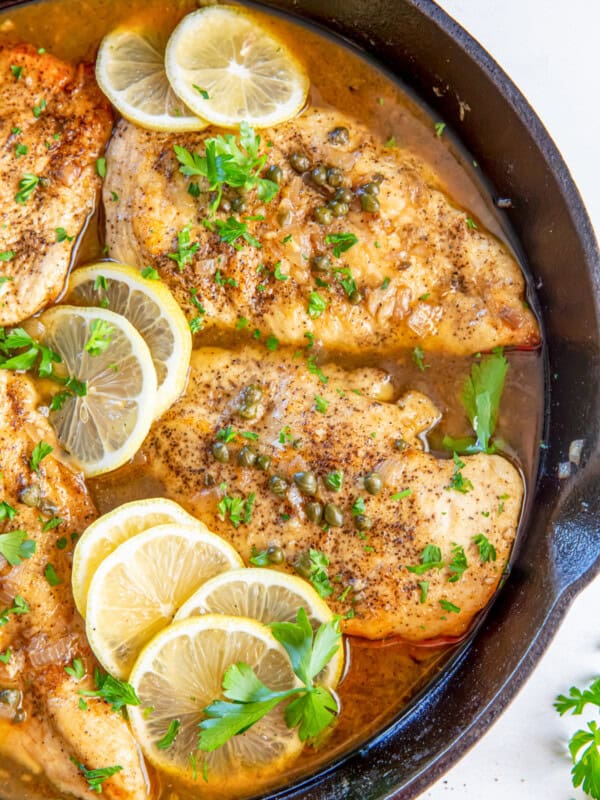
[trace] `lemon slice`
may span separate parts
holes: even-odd
[[[201,130],[209,124],[196,116],[172,91],[164,71],[164,40],[157,34],[152,34],[139,30],[117,29],[106,36],[101,42],[96,63],[96,79],[101,89],[111,102],[125,118],[141,127],[164,132]]]
[[[191,332],[184,314],[169,290],[161,281],[145,279],[136,268],[123,264],[104,262],[77,269],[71,274],[67,291],[67,302],[80,306],[104,306],[126,317],[143,337],[150,350],[157,375],[158,389],[156,400],[155,417],[160,416],[182,393],[185,387],[192,346]]]
[[[130,721],[136,737],[148,759],[161,769],[192,780],[195,761],[201,782],[204,762],[210,797],[218,797],[221,790],[248,792],[249,778],[257,782],[285,768],[301,751],[302,745],[295,730],[288,729],[284,719],[282,704],[242,734],[234,736],[225,745],[210,753],[197,751],[198,725],[203,718],[203,709],[222,694],[223,674],[230,665],[243,661],[254,668],[260,680],[272,690],[285,691],[300,685],[292,670],[287,653],[262,624],[250,619],[208,614],[175,623],[158,635],[141,654],[129,678],[141,701],[141,705],[128,708]],[[181,726],[173,745],[167,749],[158,748],[158,742],[165,736],[172,720],[178,720]]]
[[[266,624],[277,621],[296,622],[297,610],[303,606],[314,629],[333,619],[333,613],[309,583],[298,577],[274,570],[255,568],[249,568],[222,573],[203,584],[176,613],[175,620],[180,620],[192,616],[213,613],[252,618]],[[319,678],[319,682],[330,689],[335,688],[341,676],[344,662],[342,644]]]
[[[36,337],[62,357],[63,363],[56,366],[56,372],[86,384],[87,394],[66,396],[62,408],[50,411],[49,417],[62,447],[66,450],[73,464],[89,477],[113,470],[128,461],[140,447],[153,421],[157,379],[150,352],[142,337],[124,317],[106,309],[57,306],[43,313],[40,318],[32,321]],[[95,355],[85,350],[97,325],[105,326],[109,341],[104,350]]]
[[[108,672],[121,679],[126,679],[141,649],[161,630],[172,621],[176,611],[204,581],[223,571],[242,566],[241,558],[231,546],[217,535],[194,527],[175,524],[164,524],[142,532],[120,545],[103,560],[92,577],[87,598],[86,631],[92,650]]]
[[[222,6],[211,6],[196,11],[186,16],[175,29],[168,42],[165,53],[165,66],[168,79],[175,93],[196,113],[211,123],[225,127],[236,127],[244,120],[254,127],[266,127],[278,124],[295,116],[304,107],[309,87],[309,80],[301,65],[286,47],[262,28],[241,10]]]
[[[183,510],[178,504],[165,498],[152,498],[129,502],[114,509],[99,518],[87,528],[78,540],[74,553],[72,571],[72,584],[74,600],[81,615],[85,618],[88,591],[91,580],[100,563],[121,544],[139,533],[161,524],[177,523],[207,531],[206,526]]]

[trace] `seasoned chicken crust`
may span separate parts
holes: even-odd
[[[174,144],[204,154],[204,141],[220,132],[215,129],[177,136],[149,132],[121,120],[108,149],[108,171],[103,194],[107,225],[107,241],[111,257],[139,266],[154,265],[191,317],[196,315],[191,296],[192,289],[205,308],[204,329],[233,330],[241,317],[248,320],[248,330],[258,329],[290,346],[305,343],[304,334],[309,331],[329,349],[355,353],[376,350],[379,354],[418,345],[428,350],[456,354],[470,354],[500,346],[532,347],[540,341],[536,320],[523,301],[524,281],[521,270],[507,248],[454,205],[438,187],[428,166],[401,148],[385,148],[366,127],[336,111],[313,107],[289,122],[261,132],[268,163],[282,168],[281,191],[270,204],[261,204],[255,191],[247,194],[244,213],[218,212],[223,221],[230,213],[245,222],[261,248],[246,243],[239,251],[204,226],[209,194],[204,180],[183,178],[173,148]],[[323,227],[314,220],[314,213],[334,192],[293,171],[288,157],[297,151],[307,155],[312,165],[324,164],[342,168],[346,185],[358,189],[379,173],[383,178],[379,192],[380,214],[364,213],[355,199],[348,214]],[[330,254],[335,268],[349,269],[364,300],[352,305],[339,279],[343,273],[312,273],[310,260],[318,253]],[[178,235],[187,226],[191,243],[200,245],[181,270],[169,254],[177,253]],[[338,233],[353,233],[359,242],[336,258],[325,236]],[[312,320],[307,311],[311,292],[316,290],[329,305],[321,316]],[[348,144],[331,144],[327,134],[341,125],[349,130]],[[190,179],[196,181],[201,192],[197,199],[188,192]]]
[[[466,493],[450,489],[455,465],[451,459],[439,459],[424,451],[419,435],[438,421],[438,411],[425,395],[411,391],[394,404],[367,396],[373,374],[356,375],[328,365],[322,369],[327,383],[308,371],[306,363],[292,357],[245,349],[241,354],[206,347],[194,353],[188,391],[152,429],[142,450],[147,470],[163,484],[166,495],[179,502],[236,547],[248,564],[254,548],[283,547],[289,570],[298,557],[313,547],[329,558],[328,572],[334,591],[327,599],[334,611],[344,615],[352,608],[354,616],[344,621],[344,632],[372,639],[396,636],[415,641],[462,634],[494,593],[508,559],[518,523],[523,494],[522,478],[508,460],[494,455],[465,456],[462,474],[474,487]],[[312,470],[319,476],[316,500],[337,505],[345,517],[341,527],[314,524],[306,518],[305,498],[294,484],[293,473]],[[246,499],[255,492],[251,520],[236,527],[217,507],[224,495]],[[259,436],[256,440],[238,436],[230,445],[229,463],[219,463],[211,453],[219,431],[227,427]],[[430,544],[440,547],[445,567],[429,570],[420,577],[406,569],[419,564],[424,548]],[[268,471],[237,465],[238,453],[245,444],[272,458]],[[262,395],[255,419],[243,419],[239,413],[247,386],[260,387]],[[463,547],[469,567],[455,583],[449,566],[455,545]],[[384,477],[384,489],[374,497],[362,488],[364,476],[375,469]],[[483,562],[473,538],[484,533],[496,550],[497,560]],[[341,491],[329,490],[322,479],[333,470],[344,471]],[[285,478],[289,486],[282,496],[272,493],[268,483],[273,474]],[[371,518],[373,527],[360,532],[355,525],[359,512]],[[422,602],[420,581],[428,581],[426,602]],[[318,410],[317,396],[328,404],[324,414]],[[394,444],[400,437],[408,445],[401,452]]]
[[[8,279],[0,284],[0,325],[11,325],[27,318],[57,298],[63,287],[76,241],[95,207],[100,183],[95,160],[101,156],[112,128],[112,115],[109,104],[96,85],[91,68],[82,65],[74,67],[47,53],[40,53],[30,45],[0,48],[0,252],[15,255],[0,262],[0,275]],[[26,174],[41,179],[24,203],[15,202],[20,182]],[[65,230],[65,237],[56,232],[61,228]]]
[[[8,614],[8,621],[0,627],[0,652],[12,651],[9,661],[0,664],[0,687],[22,692],[18,708],[0,703],[0,753],[35,774],[44,774],[57,790],[80,798],[96,798],[71,758],[91,769],[120,765],[123,769],[103,784],[103,795],[112,800],[143,800],[149,796],[148,780],[137,746],[125,720],[100,699],[87,698],[87,711],[79,708],[80,690],[94,689],[91,677],[96,662],[87,643],[83,622],[75,610],[71,590],[71,563],[74,535],[82,531],[97,516],[82,480],[53,456],[60,451],[48,422],[36,409],[39,400],[29,378],[0,371],[0,499],[18,511],[14,518],[0,523],[1,532],[22,528],[36,544],[34,556],[11,568],[0,556],[0,609],[10,608],[16,595],[24,599],[30,610],[22,615]],[[56,448],[40,462],[39,475],[29,467],[33,449],[40,440]],[[78,682],[63,669],[75,658],[83,659],[88,675]],[[47,564],[51,564],[60,583],[52,586],[46,576]],[[37,508],[20,502],[33,492],[40,498]],[[61,525],[43,531],[43,526],[52,518],[61,518]]]

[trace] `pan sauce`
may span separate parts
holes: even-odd
[[[433,132],[434,121],[404,90],[355,53],[312,31],[260,13],[261,23],[282,38],[302,61],[311,78],[310,103],[330,105],[356,117],[384,139],[392,137],[430,164],[442,188],[461,206],[470,210],[488,229],[506,241],[505,223],[495,209],[471,159],[445,134],[437,138]],[[445,662],[452,650],[451,646],[417,647],[395,643],[355,641],[348,641],[349,669],[338,690],[342,706],[341,718],[323,749],[307,748],[292,771],[278,781],[286,784],[360,743],[390,720]],[[197,6],[185,0],[131,0],[126,5],[112,0],[58,0],[33,4],[0,14],[0,43],[28,41],[70,61],[93,60],[101,37],[121,23],[136,24],[169,31],[183,15]],[[511,444],[511,452],[529,484],[534,472],[538,447],[542,402],[542,370],[539,352],[515,352],[507,354],[510,363],[497,434]],[[397,396],[408,387],[428,393],[445,416],[430,440],[433,449],[446,431],[456,436],[469,433],[459,396],[473,359],[427,355],[431,368],[424,372],[417,371],[408,353],[403,360],[372,359],[368,365],[382,367],[391,373]],[[138,463],[88,483],[101,514],[128,500],[160,493],[160,489]],[[57,796],[40,778],[20,774],[9,763],[0,765],[0,786],[3,800]],[[102,225],[96,213],[82,239],[74,265],[97,259],[102,255]],[[185,791],[159,776],[159,797],[170,800],[186,797]],[[325,353],[343,366],[353,367],[352,360]],[[211,796],[210,787],[198,786],[197,795]],[[204,345],[218,342],[205,335],[201,340]],[[220,338],[218,344],[236,345]]]

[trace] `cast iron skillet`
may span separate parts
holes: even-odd
[[[411,800],[422,792],[469,749],[511,701],[547,647],[573,597],[600,569],[600,256],[589,219],[564,162],[534,112],[510,80],[482,48],[431,0],[264,0],[256,5],[287,12],[332,31],[365,51],[412,88],[443,119],[453,126],[491,183],[497,196],[513,199],[508,215],[536,283],[546,347],[546,412],[544,437],[549,449],[543,450],[537,482],[530,492],[526,528],[509,577],[481,625],[445,669],[399,716],[397,720],[359,749],[299,785],[271,794],[271,800]],[[566,480],[558,481],[558,463],[566,461],[570,441],[582,438],[586,441],[581,467]],[[0,0],[0,9],[20,4],[23,0]],[[461,121],[459,99],[471,107]],[[444,90],[440,96],[433,92],[433,86]]]

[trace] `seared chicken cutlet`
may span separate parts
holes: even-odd
[[[14,324],[30,316],[55,299],[63,288],[75,242],[95,207],[100,181],[96,171],[96,159],[101,156],[112,127],[112,116],[109,105],[94,82],[92,70],[84,66],[74,67],[28,45],[0,48],[0,254],[0,276],[5,279],[0,286],[0,325]]]
[[[344,632],[373,639],[397,635],[413,642],[465,632],[474,615],[485,606],[498,584],[515,536],[524,491],[518,471],[505,459],[495,455],[464,456],[462,492],[455,489],[457,465],[450,459],[441,460],[424,451],[420,435],[436,423],[440,415],[430,400],[419,392],[410,392],[395,403],[369,397],[368,384],[382,385],[378,371],[366,370],[357,375],[328,365],[315,375],[315,365],[277,353],[269,354],[249,349],[240,354],[208,347],[194,352],[188,392],[154,425],[142,450],[151,474],[161,481],[168,496],[181,503],[234,545],[248,563],[251,556],[272,546],[283,548],[288,570],[297,564],[304,575],[310,574],[312,550],[312,578],[324,568],[331,585],[327,600],[335,611],[346,616]]]
[[[229,199],[211,223],[208,204],[214,196],[204,178],[182,176],[174,150],[176,145],[203,156],[207,139],[219,134],[215,129],[177,136],[153,133],[121,120],[108,150],[108,175],[103,189],[110,257],[139,266],[154,265],[192,317],[198,315],[192,299],[202,302],[204,327],[231,330],[242,323],[291,345],[305,344],[304,334],[309,331],[329,349],[358,353],[376,349],[379,353],[418,346],[433,351],[466,355],[500,346],[533,346],[540,340],[536,320],[523,302],[524,281],[521,270],[504,245],[452,204],[424,163],[401,148],[384,148],[367,128],[336,111],[312,108],[294,120],[262,132],[262,150],[268,154],[268,165],[280,168],[280,191],[270,203],[261,202],[255,189]],[[315,218],[316,211],[343,190],[352,190],[335,207],[346,214],[321,225]],[[294,171],[289,158],[299,167],[321,168],[314,178]],[[228,244],[232,232],[236,225],[238,238]],[[377,212],[362,210],[361,202]],[[370,199],[364,200],[367,184]]]
[[[10,656],[0,664],[0,685],[4,693],[0,709],[0,752],[36,774],[44,773],[57,791],[81,798],[95,797],[74,761],[90,770],[115,766],[123,767],[102,785],[104,795],[112,800],[142,800],[149,796],[147,781],[136,744],[124,719],[99,698],[88,698],[81,708],[79,691],[95,689],[91,676],[95,662],[86,640],[83,624],[74,608],[70,582],[70,566],[75,535],[95,518],[95,510],[80,479],[53,457],[59,449],[46,419],[35,410],[38,398],[28,377],[0,372],[0,530],[23,530],[36,552],[12,568],[2,557],[0,571],[0,652]],[[31,461],[36,445],[42,441],[56,448],[37,465]],[[64,672],[74,659],[82,659],[87,676],[80,680]]]

